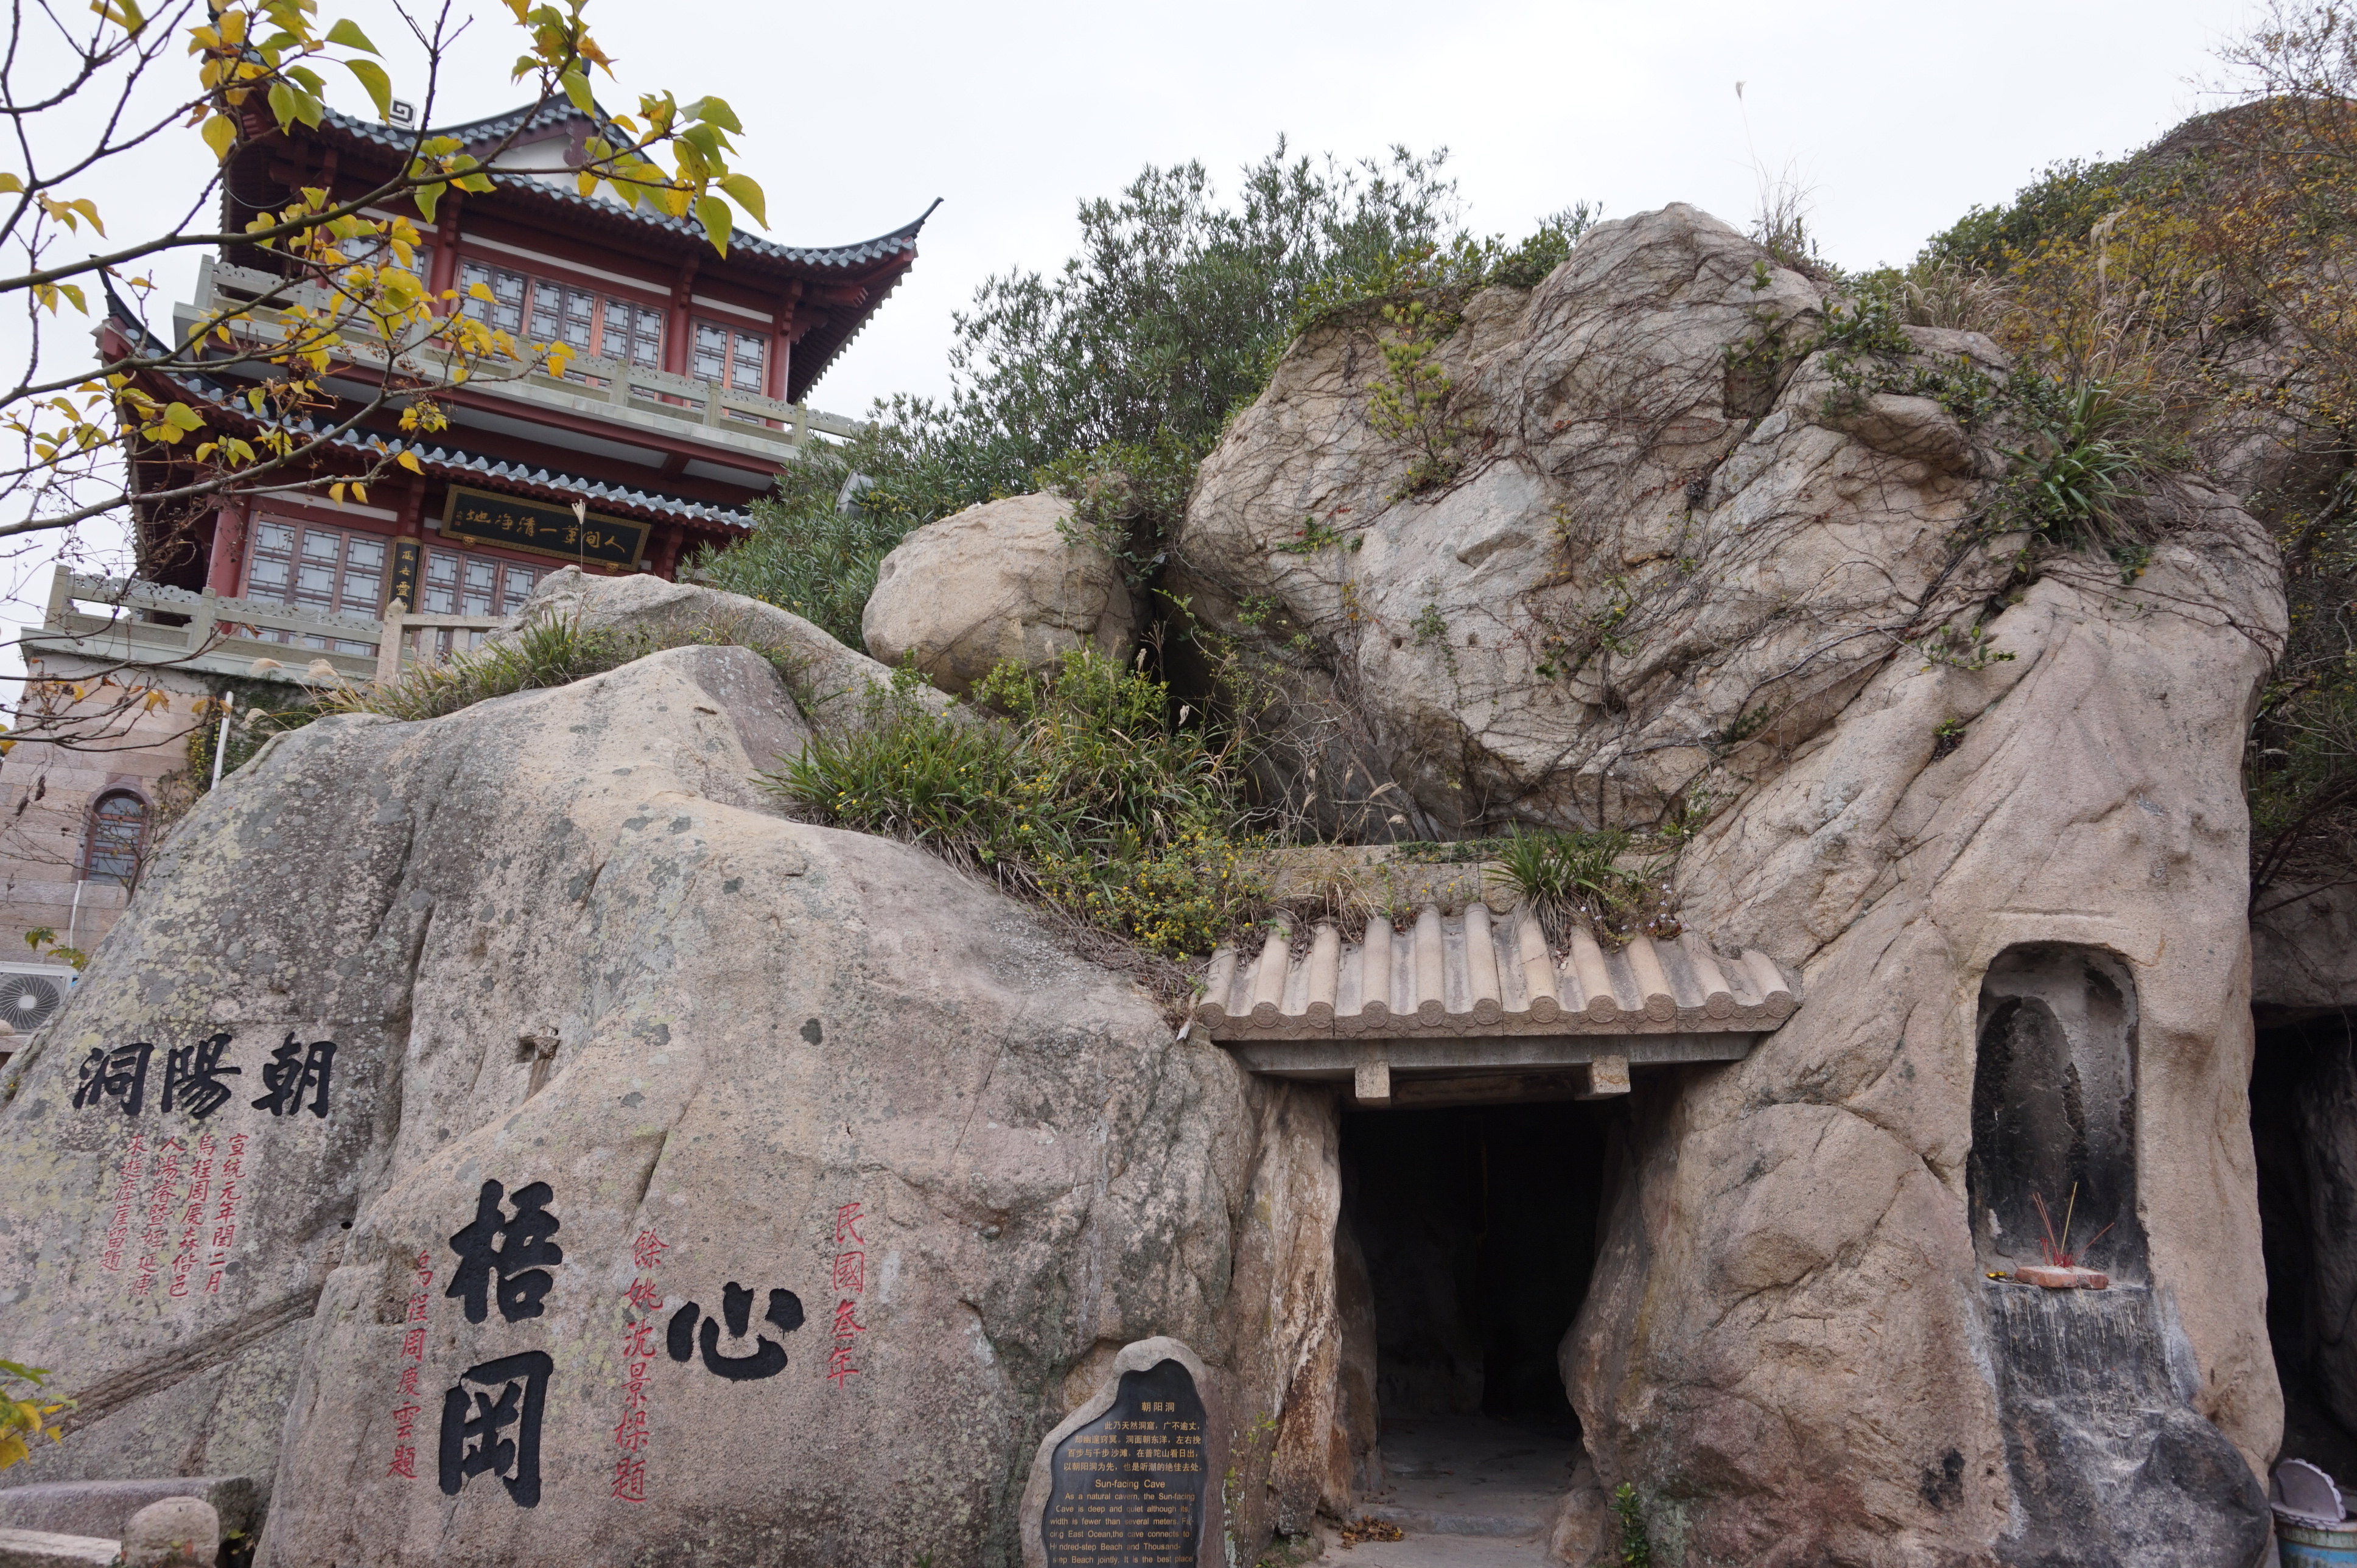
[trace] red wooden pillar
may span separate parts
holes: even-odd
[[[691,337],[692,287],[701,258],[692,255],[681,264],[673,291],[665,341],[662,368],[671,374],[688,375],[692,349]]]
[[[242,571],[249,528],[251,502],[247,498],[225,498],[217,508],[207,571],[207,591],[218,597],[235,597],[242,585]]]
[[[665,580],[675,580],[676,566],[682,552],[683,532],[675,527],[660,528],[654,537],[650,553],[650,566],[651,574]]]
[[[782,401],[786,400],[791,381],[790,367],[792,345],[795,338],[794,319],[798,304],[803,291],[803,280],[796,279],[791,283],[776,306],[770,349],[768,396]]]

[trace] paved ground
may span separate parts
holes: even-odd
[[[1348,1550],[1329,1546],[1320,1568],[1563,1568],[1549,1558],[1541,1541],[1439,1535],[1412,1535],[1398,1542],[1366,1542]]]
[[[1406,1537],[1399,1542],[1365,1542],[1347,1550],[1332,1546],[1325,1560],[1350,1568],[1540,1568],[1548,1563],[1544,1541],[1580,1453],[1577,1443],[1554,1431],[1475,1417],[1404,1421],[1385,1425],[1380,1443],[1388,1486],[1361,1505],[1360,1514],[1399,1525]]]

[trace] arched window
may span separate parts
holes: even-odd
[[[102,794],[93,804],[85,852],[83,875],[89,881],[133,886],[136,878],[147,825],[148,804],[135,792],[117,789]]]

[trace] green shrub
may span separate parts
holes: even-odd
[[[875,698],[868,723],[851,735],[817,738],[765,780],[774,791],[825,822],[920,843],[1166,957],[1200,956],[1258,909],[1267,892],[1248,858],[1257,844],[1243,799],[1241,749],[1182,705],[1175,713],[1166,686],[1085,648],[1069,653],[1048,676],[1003,664],[972,693],[989,717],[932,713],[908,700],[907,684]]]
[[[1487,279],[1493,284],[1526,289],[1534,287],[1571,255],[1572,249],[1598,219],[1600,209],[1584,201],[1549,215],[1534,233],[1510,250],[1501,250]]]
[[[1068,532],[1103,547],[1121,562],[1132,584],[1143,582],[1156,570],[1160,547],[1181,521],[1199,464],[1210,448],[1164,429],[1145,441],[1108,443],[1091,449],[1072,451],[1035,471],[1030,480],[1036,489],[1063,496],[1075,504]]]
[[[1639,1498],[1632,1484],[1623,1482],[1612,1494],[1611,1506],[1619,1522],[1618,1556],[1624,1568],[1650,1568],[1652,1561],[1650,1538]]]

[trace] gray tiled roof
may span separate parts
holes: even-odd
[[[1574,928],[1559,951],[1527,907],[1499,917],[1478,900],[1452,918],[1428,903],[1403,930],[1381,915],[1369,919],[1362,940],[1346,943],[1333,923],[1319,924],[1307,950],[1296,952],[1280,928],[1254,957],[1223,947],[1214,956],[1195,1016],[1221,1042],[1382,1037],[1761,1031],[1777,1027],[1797,1006],[1790,983],[1772,961],[1754,949],[1724,958],[1694,933],[1659,940],[1641,933],[1610,952],[1585,928]]]
[[[420,132],[327,110],[321,126],[355,140],[405,153],[418,134],[451,135],[472,146],[582,118],[568,104],[552,103]],[[739,231],[730,238],[731,252],[740,249],[761,257],[813,267],[849,269],[913,252],[919,232],[939,200],[921,216],[886,234],[851,244],[817,247],[789,246]],[[701,242],[704,232],[696,223],[644,207],[628,207],[533,178],[507,180],[505,190],[542,197],[560,204],[662,229]]]

